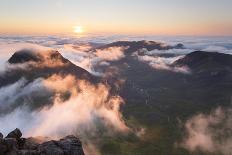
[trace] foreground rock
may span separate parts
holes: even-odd
[[[21,138],[22,134],[20,130],[16,129],[10,133],[9,133],[4,139],[2,134],[0,133],[0,144],[0,155],[84,155],[84,154],[81,142],[77,137],[71,135],[61,139],[57,141],[53,140],[41,143],[39,143],[39,140],[35,138],[31,138],[25,139],[27,138]]]

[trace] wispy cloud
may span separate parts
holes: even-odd
[[[191,73],[190,72],[189,68],[184,66],[182,67],[176,67],[171,65],[177,60],[182,58],[183,56],[166,57],[162,56],[156,55],[158,53],[146,53],[150,51],[146,51],[141,53],[141,51],[136,51],[138,52],[133,53],[133,57],[134,55],[139,61],[147,63],[153,68],[159,70],[166,70],[170,71],[183,73],[187,74]]]
[[[207,152],[219,154],[229,155],[232,153],[231,149],[232,145],[232,133],[231,135],[232,127],[232,117],[231,113],[232,109],[230,108],[226,109],[222,109],[220,107],[213,111],[209,114],[198,114],[189,119],[185,124],[186,136],[180,145],[181,146],[193,152],[199,150],[205,152]]]
[[[27,136],[45,136],[60,137],[69,134],[73,134],[76,130],[80,134],[86,135],[88,133],[96,134],[97,127],[100,122],[106,129],[110,128],[109,133],[116,131],[129,131],[123,120],[119,109],[123,101],[119,96],[111,96],[110,91],[108,86],[102,84],[94,85],[85,81],[76,80],[76,78],[70,75],[66,76],[53,75],[47,79],[37,79],[31,83],[23,87],[21,86],[25,85],[25,80],[21,80],[2,89],[3,90],[0,95],[5,99],[7,97],[15,100],[24,94],[33,97],[34,90],[39,94],[45,91],[55,92],[52,106],[45,105],[41,108],[35,111],[30,111],[31,104],[26,100],[22,104],[15,106],[15,110],[7,114],[0,116],[0,122],[1,130],[5,134],[14,128],[20,127]],[[68,92],[71,94],[70,98],[64,102],[62,99],[62,95]],[[5,102],[4,106],[9,106],[10,102]],[[10,125],[6,122],[17,122]],[[12,89],[16,91],[9,93]],[[24,117],[17,117],[22,115]],[[53,125],[51,126],[51,121]]]

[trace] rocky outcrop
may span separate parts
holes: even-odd
[[[71,135],[63,138],[57,141],[53,140],[40,143],[35,139],[37,138],[30,138],[26,139],[21,137],[22,135],[21,131],[19,129],[15,129],[15,130],[11,132],[10,132],[4,139],[2,134],[0,132],[0,155],[84,155],[84,153],[81,142],[77,137]]]

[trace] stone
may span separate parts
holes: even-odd
[[[27,138],[29,139],[26,139],[24,144],[23,149],[28,150],[36,150],[37,149],[39,144],[35,142],[36,141],[31,138]]]
[[[39,155],[39,152],[35,150],[20,150],[16,153],[19,155]]]
[[[68,136],[64,138],[59,141],[58,140],[58,145],[64,150],[65,154],[72,155],[84,155],[84,151],[83,151],[81,142],[77,137],[70,135],[72,136]]]
[[[61,149],[63,148],[60,148],[56,141],[50,141],[46,142],[42,144],[38,147],[38,151],[43,155],[65,155],[63,150]]]
[[[18,141],[14,138],[5,138],[4,141],[7,146],[8,150],[17,150],[18,148]]]
[[[28,138],[21,138],[22,134],[20,130],[19,129],[15,129],[15,130],[11,132],[4,138],[0,138],[0,155],[84,155],[84,153],[81,142],[77,137],[71,135],[61,139],[57,141],[53,140],[47,141],[45,142],[41,140],[44,139],[42,140],[47,140],[47,138],[41,138],[43,137],[37,138],[32,138],[34,137]]]
[[[3,138],[3,135],[0,131],[0,138]]]
[[[17,128],[15,130],[9,133],[6,137],[7,138],[14,138],[18,140],[18,138],[19,140],[22,135],[21,131]]]
[[[0,139],[0,155],[3,155],[7,152],[8,148],[6,143],[5,143],[4,139]]]

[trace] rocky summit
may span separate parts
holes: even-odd
[[[19,129],[15,129],[15,130],[11,132],[4,138],[3,134],[0,133],[0,155],[84,155],[84,153],[81,142],[78,138],[72,135],[68,136],[65,137],[57,141],[54,140],[48,141],[41,143],[35,138],[22,138],[22,134],[20,130]]]

